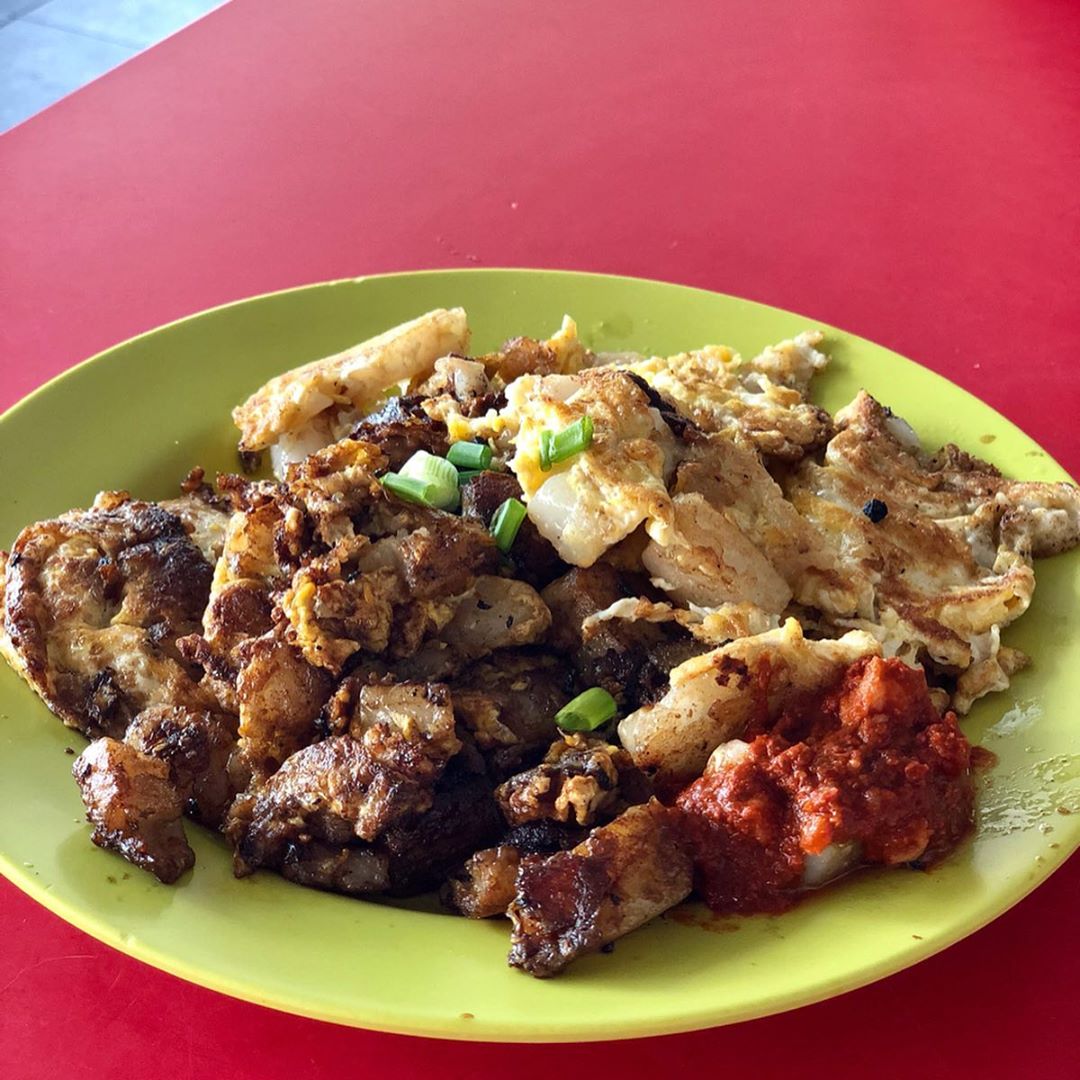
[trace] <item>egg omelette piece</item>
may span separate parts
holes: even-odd
[[[199,628],[227,515],[191,495],[162,505],[134,500],[124,492],[104,492],[88,510],[75,510],[29,526],[20,533],[0,570],[4,618],[0,651],[62,721],[87,735],[120,737],[132,718],[150,705],[176,705],[199,709],[216,708],[216,701],[198,682],[198,671],[182,659],[174,643]]]
[[[762,454],[780,461],[797,461],[826,442],[833,430],[829,413],[805,400],[813,376],[828,365],[828,356],[816,349],[823,339],[821,332],[809,331],[770,347],[749,361],[726,346],[713,345],[668,357],[639,358],[623,366],[643,378],[706,433],[731,432]]]
[[[993,467],[950,444],[931,454],[923,450],[912,428],[864,391],[836,415],[839,431],[826,447],[823,464],[805,460],[785,482],[785,492],[795,508],[827,538],[836,552],[837,565],[863,599],[854,618],[830,609],[826,597],[817,602],[836,628],[857,627],[871,631],[883,644],[886,655],[898,655],[909,662],[928,661],[957,679],[952,706],[962,714],[982,694],[1007,687],[1009,676],[1026,662],[1020,653],[1001,644],[1001,630],[1028,609],[1036,583],[1032,559],[1068,550],[1080,543],[1080,494],[1073,484],[1020,482],[1004,477]]]

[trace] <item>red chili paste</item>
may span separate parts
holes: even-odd
[[[751,739],[746,757],[692,783],[677,797],[695,857],[697,890],[717,912],[779,911],[791,905],[802,882],[806,855],[822,853],[831,844],[858,843],[862,863],[930,865],[953,849],[971,826],[973,810],[971,749],[952,712],[940,717],[930,700],[923,673],[897,660],[869,657],[852,664],[832,690],[796,702]]]

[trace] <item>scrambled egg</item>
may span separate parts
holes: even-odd
[[[621,371],[603,367],[574,375],[522,376],[506,387],[507,406],[502,415],[513,425],[515,454],[509,463],[522,488],[530,518],[568,564],[588,567],[608,549],[644,523],[650,534],[662,541],[669,537],[673,510],[665,479],[674,467],[674,438],[643,390]],[[559,432],[588,413],[595,427],[591,447],[545,472],[540,466],[540,436],[543,431]]]
[[[768,348],[759,356],[747,362],[727,346],[711,346],[665,358],[655,357],[637,360],[625,366],[645,380],[706,432],[733,431],[763,453],[787,460],[796,460],[826,440],[831,430],[828,415],[803,399],[812,375],[825,367],[829,359],[814,347],[823,340],[819,332],[806,332],[793,339]]]
[[[642,598],[626,597],[585,618],[581,627],[584,640],[589,641],[603,623],[616,619],[657,623],[675,622],[699,640],[716,646],[738,638],[764,633],[779,626],[779,618],[749,603],[727,603],[711,608],[691,604],[686,608],[680,608],[665,602],[655,602]]]
[[[495,408],[490,408],[478,416],[468,416],[463,412],[461,403],[454,395],[443,393],[429,398],[424,404],[425,412],[432,418],[446,424],[450,441],[488,440],[503,450],[512,450],[510,439],[515,431],[515,421]],[[564,315],[559,330],[546,340],[531,343],[545,360],[545,370],[529,372],[538,375],[550,374],[567,375],[576,374],[593,359],[580,339],[576,322],[568,315]],[[503,354],[492,354],[489,363],[495,372],[495,380],[492,384],[492,389],[506,389],[505,372],[499,370]],[[506,344],[512,350],[515,342]],[[508,378],[511,386],[516,378]],[[484,367],[479,361],[476,366]]]
[[[838,566],[862,599],[856,612],[836,610],[820,597],[818,606],[829,617],[824,627],[858,627],[873,633],[887,653],[914,663],[927,659],[960,677],[953,705],[964,712],[979,694],[1008,686],[1008,675],[1023,663],[1021,655],[1000,646],[1000,630],[1020,616],[1030,604],[1036,582],[1030,557],[1063,549],[1080,536],[1080,497],[1070,484],[1021,484],[1000,476],[992,467],[949,446],[932,456],[924,453],[910,427],[864,392],[836,416],[843,428],[829,444],[822,465],[807,461],[787,480],[786,493],[797,511],[834,547]]]
[[[952,447],[926,456],[909,426],[863,394],[833,419],[806,400],[812,378],[829,363],[816,330],[770,346],[749,360],[718,344],[668,357],[589,353],[569,315],[545,342],[520,337],[474,362],[442,355],[463,350],[469,334],[463,310],[432,312],[336,357],[310,364],[274,379],[235,412],[246,449],[278,439],[275,453],[305,455],[335,435],[326,417],[353,415],[395,382],[419,389],[428,416],[445,423],[451,441],[484,439],[507,459],[521,486],[530,519],[566,563],[586,568],[602,557],[629,560],[667,594],[684,623],[697,624],[686,612],[747,606],[773,621],[796,605],[821,633],[839,634],[854,627],[871,634],[885,652],[914,664],[929,662],[955,677],[954,705],[963,711],[981,694],[1004,686],[1025,658],[1000,644],[1000,630],[1026,610],[1035,588],[1031,557],[1066,549],[1080,541],[1080,501],[1071,485],[1016,484]],[[595,425],[592,446],[546,471],[540,468],[540,434],[560,431],[587,414]],[[698,427],[693,439],[676,439],[645,391],[629,375],[643,379]],[[313,597],[295,590],[286,602],[298,625]],[[873,522],[863,511],[872,498],[888,504],[887,517]],[[475,408],[488,392],[505,391],[505,407]],[[788,466],[782,491],[761,460]],[[470,399],[455,391],[455,380],[476,383]],[[214,596],[230,586],[219,564]],[[823,464],[810,455],[825,445]],[[235,534],[225,548],[234,549],[243,538]],[[729,620],[713,618],[718,633]]]

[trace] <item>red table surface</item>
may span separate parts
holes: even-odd
[[[896,348],[971,390],[1037,437],[1075,476],[1080,471],[1078,255],[1080,236],[1080,4],[1062,2],[860,2],[547,3],[237,0],[0,139],[0,407],[82,358],[156,324],[231,299],[317,280],[399,269],[468,265],[559,266],[661,278],[726,291],[811,314]],[[1016,909],[944,954],[868,988],[781,1016],[683,1036],[601,1045],[521,1047],[436,1042],[353,1030],[274,1013],[191,986],[107,949],[0,883],[0,1073],[7,1077],[416,1075],[550,1075],[569,1069],[615,1075],[744,1070],[771,1077],[795,1063],[809,1075],[1080,1076],[1075,908],[1080,862],[1075,859]]]

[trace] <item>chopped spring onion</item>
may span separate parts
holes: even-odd
[[[592,687],[576,697],[555,714],[555,723],[562,729],[572,731],[593,731],[616,716],[617,708],[614,698],[606,691],[599,687]]]
[[[413,481],[427,487],[421,498],[416,488],[411,489],[416,495],[412,501],[420,501],[434,507],[447,510],[453,509],[458,505],[459,499],[457,470],[449,461],[424,451],[417,451],[403,465],[397,477],[398,486],[402,480]],[[401,494],[393,485],[388,488],[396,494]]]
[[[389,472],[380,477],[380,482],[385,489],[405,501],[429,505],[434,505],[432,500],[435,495],[435,485],[426,482],[402,476],[393,472]]]
[[[448,461],[459,469],[476,470],[480,471],[486,469],[490,466],[493,454],[490,446],[481,443],[462,441],[451,445],[446,456]]]
[[[594,427],[592,419],[587,414],[557,433],[547,430],[541,431],[539,447],[541,471],[548,471],[555,465],[589,448],[592,442]]]
[[[508,552],[513,544],[526,514],[526,509],[523,503],[515,498],[508,498],[497,509],[492,517],[490,525],[490,531],[494,538],[496,545],[504,554]]]
[[[418,450],[404,464],[400,470],[400,474],[407,477],[426,481],[431,483],[448,485],[456,483],[456,471],[446,459],[431,454],[426,451]]]
[[[541,430],[539,438],[539,455],[540,467],[542,471],[548,471],[552,468],[553,434],[550,430]]]
[[[481,475],[486,470],[463,469],[459,469],[457,480],[459,487],[476,477]]]

